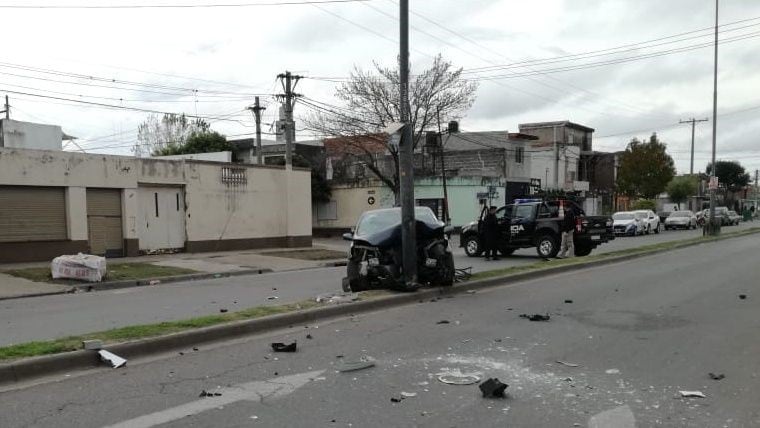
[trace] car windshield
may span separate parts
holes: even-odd
[[[388,209],[365,212],[358,223],[356,233],[362,235],[372,234],[397,225],[401,223],[401,210],[397,208],[392,209]],[[439,222],[430,209],[426,207],[415,207],[415,219],[430,223]]]
[[[630,213],[616,213],[612,216],[613,220],[629,220],[634,219],[634,214]]]
[[[679,211],[671,214],[670,217],[689,217],[691,216],[691,212],[687,211]]]

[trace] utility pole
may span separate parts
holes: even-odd
[[[694,175],[694,150],[695,144],[694,146],[695,140],[695,124],[699,122],[706,122],[710,120],[707,118],[698,120],[694,118],[687,120],[680,120],[679,123],[682,124],[687,123],[691,123],[692,127],[691,136],[691,147],[690,170],[690,175]]]
[[[5,113],[5,119],[10,119],[10,108],[9,99],[8,95],[5,95],[5,99],[4,110],[0,111],[0,113]]]
[[[248,109],[252,111],[254,115],[256,128],[256,163],[261,166],[262,162],[261,134],[261,112],[267,108],[260,106],[260,101],[258,95],[255,98],[255,103],[253,107],[248,107]],[[250,153],[250,159],[253,160],[253,144]]]
[[[296,98],[301,95],[293,92],[298,82],[303,76],[294,75],[287,71],[278,75],[278,77],[281,81],[285,93],[279,96],[284,99],[284,104],[286,117],[284,129],[286,144],[286,168],[288,169],[292,168],[292,149],[294,133],[295,133],[293,118],[293,110]]]
[[[715,35],[714,50],[714,85],[713,108],[712,135],[712,155],[711,182],[715,181],[716,173],[716,162],[717,118],[718,81],[718,34],[719,12],[719,0],[715,0],[715,24],[714,31]],[[708,235],[718,235],[720,232],[720,225],[716,220],[715,216],[716,194],[717,189],[710,187],[710,206],[709,210],[710,216],[710,223],[707,229]]]
[[[437,108],[437,118],[438,130],[437,139],[441,161],[441,169],[444,201],[443,204],[443,221],[448,225],[450,224],[450,220],[448,202],[447,181],[445,167],[445,160],[444,143],[442,139],[442,134],[440,118],[440,110]],[[447,141],[451,131],[448,127],[446,131],[447,135]],[[435,169],[435,165],[433,163],[433,170]]]
[[[413,166],[413,132],[410,121],[409,91],[409,0],[399,0],[400,14],[400,45],[399,64],[401,121],[403,125],[399,154],[400,159],[399,168],[401,206],[403,274],[406,288],[412,290],[418,288],[417,279],[416,226],[415,213]]]

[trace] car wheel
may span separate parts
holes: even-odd
[[[480,241],[478,237],[474,235],[470,235],[465,238],[464,247],[466,255],[470,257],[477,257],[482,254],[482,250],[480,245]]]
[[[647,227],[645,233],[647,235],[648,235],[652,233],[651,226],[652,225],[647,225]]]
[[[441,274],[441,278],[438,285],[443,286],[451,286],[454,284],[455,274],[455,266],[454,261],[453,254],[449,253],[444,256],[443,261],[443,268]]]
[[[538,239],[536,247],[538,256],[544,258],[555,258],[559,251],[559,247],[557,238],[553,235],[549,234],[545,234]]]
[[[575,248],[575,256],[581,257],[588,256],[592,251],[592,245],[586,244],[578,244],[580,245],[575,245],[574,250]]]

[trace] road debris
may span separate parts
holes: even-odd
[[[546,315],[536,314],[530,315],[526,314],[522,314],[518,316],[521,318],[525,318],[531,321],[549,321],[551,316],[547,313]]]
[[[725,375],[723,374],[716,374],[711,372],[707,374],[709,375],[709,377],[713,380],[721,380],[725,378]]]
[[[576,368],[581,366],[578,364],[557,360],[556,363],[557,363],[564,366]]]
[[[286,344],[278,342],[274,342],[276,343],[271,343],[271,346],[274,352],[296,352],[297,347],[297,343],[295,342],[286,345]]]
[[[679,391],[680,394],[682,398],[706,398],[705,394],[700,391],[687,391],[683,390],[685,391]]]
[[[399,403],[404,399],[403,397],[401,398],[391,397],[390,401],[394,403]]]
[[[278,299],[278,296],[271,296],[267,297],[267,300],[274,300]]]
[[[609,369],[604,372],[607,374],[619,374],[620,372],[620,370],[618,369],[612,368],[614,369]]]
[[[467,290],[467,294],[473,294],[477,293],[477,291],[473,289],[469,289],[471,290]]]
[[[199,397],[207,397],[222,396],[222,393],[216,392],[209,392],[203,389],[199,395]]]
[[[82,340],[82,345],[83,349],[88,350],[98,350],[102,349],[103,345],[102,341],[100,340],[84,340],[83,342]]]
[[[98,353],[100,358],[102,362],[109,363],[114,368],[118,368],[126,365],[127,360],[112,353],[108,351],[104,350],[100,350]]]
[[[575,303],[572,301],[574,300],[568,299],[564,300],[564,303],[569,304]]]
[[[316,296],[315,301],[318,303],[337,304],[350,303],[359,300],[359,297],[358,293],[327,293]]]
[[[489,378],[489,379],[480,384],[479,388],[483,394],[484,399],[490,397],[496,398],[501,398],[505,397],[505,391],[508,385],[501,382],[496,378]]]
[[[416,397],[417,395],[417,393],[409,392],[401,392],[400,395],[404,398],[409,398]]]
[[[157,285],[161,284],[161,281],[159,280],[151,280],[150,282],[149,280],[149,285]]]
[[[226,309],[222,308],[221,310],[220,308],[220,313],[224,313],[228,312],[228,309]]]
[[[456,268],[455,271],[455,282],[462,282],[466,281],[470,279],[472,275],[472,267],[468,267],[466,268]]]
[[[441,320],[436,323],[437,324],[450,324],[450,321],[448,320]]]
[[[199,348],[195,347],[193,347],[192,350],[195,351],[199,351]]]
[[[307,334],[306,337],[306,339],[313,339],[313,338],[311,334]]]
[[[740,294],[739,297],[740,299],[745,300],[747,297],[747,295],[745,294]]]
[[[361,370],[373,367],[375,366],[375,360],[367,356],[362,356],[359,360],[353,361],[349,361],[342,358],[336,369],[340,372],[349,372]]]

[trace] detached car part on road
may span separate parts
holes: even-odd
[[[559,211],[568,205],[576,214],[576,225],[574,233],[574,247],[576,256],[587,256],[597,246],[614,239],[611,217],[605,216],[586,216],[584,212],[575,202],[568,200],[517,199],[515,203],[499,208],[496,213],[499,226],[499,235],[497,239],[497,250],[504,256],[511,255],[516,249],[535,247],[539,256],[543,258],[553,258],[558,254],[561,241],[561,226],[564,220]],[[480,228],[485,214],[484,210],[479,221],[474,221],[463,227],[460,239],[460,245],[470,257],[480,256],[484,250],[481,244]]]
[[[412,291],[422,284],[441,286],[453,286],[455,275],[454,261],[449,242],[445,224],[437,219],[429,207],[415,207],[418,272],[418,284],[406,284],[403,278],[402,262],[401,215],[400,208],[379,209],[365,212],[360,218],[354,231],[343,235],[344,239],[351,241],[347,266],[347,277],[343,279],[343,290],[347,292],[356,292],[365,290],[386,288]]]

